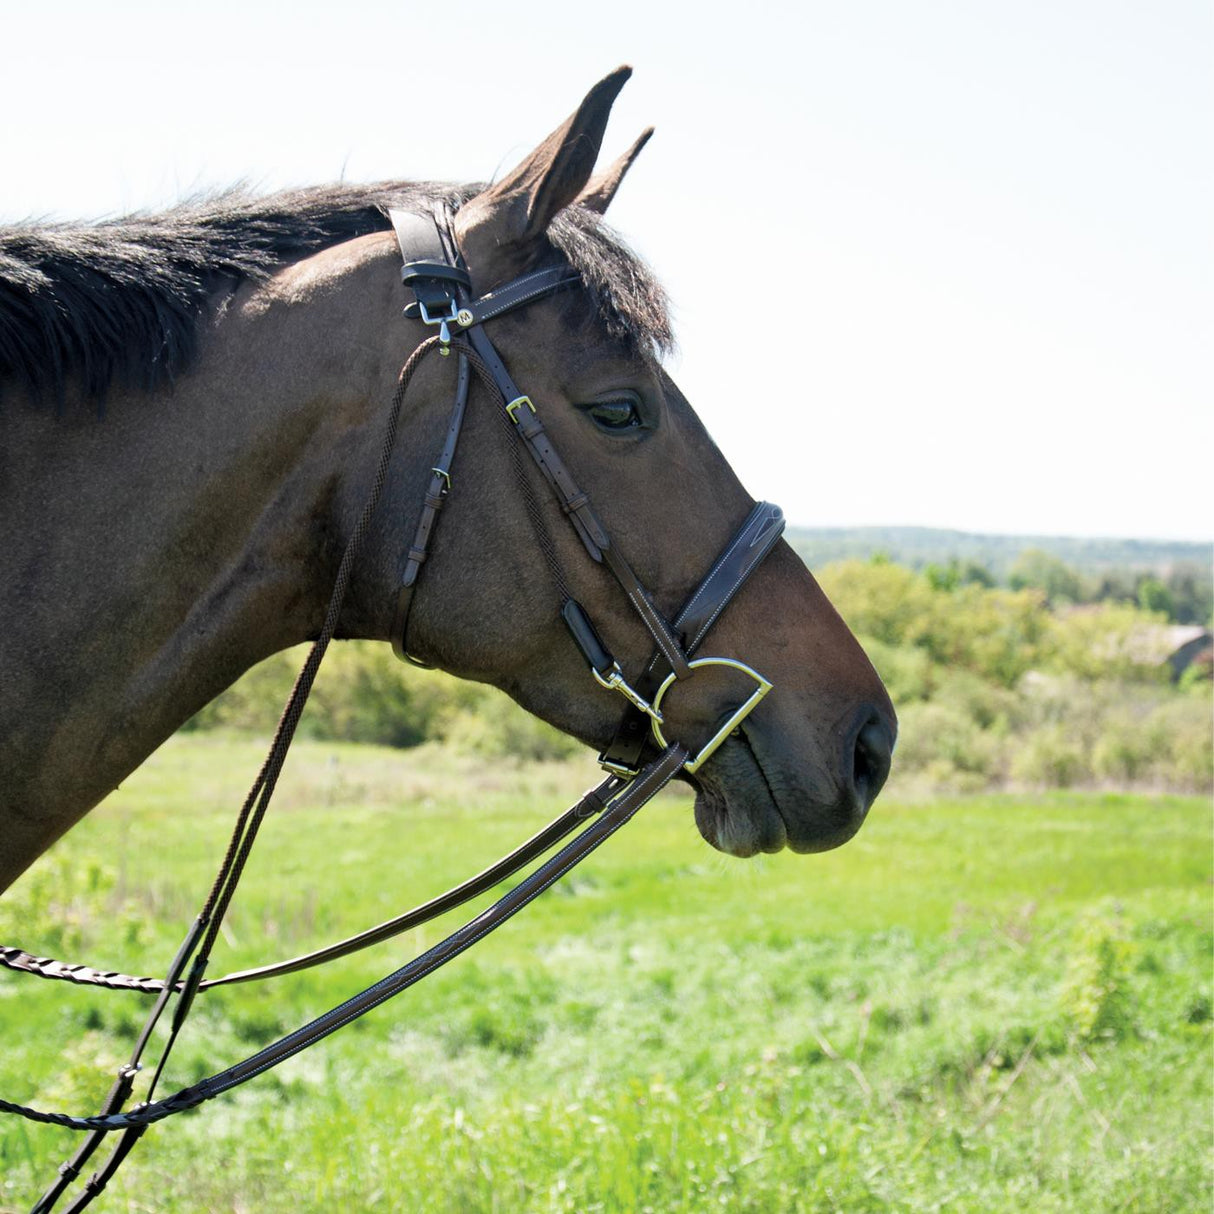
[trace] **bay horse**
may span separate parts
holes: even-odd
[[[536,268],[564,265],[579,284],[492,322],[494,341],[601,511],[605,523],[667,618],[684,601],[753,503],[661,364],[672,335],[662,288],[601,218],[646,137],[597,177],[592,174],[612,103],[630,72],[621,68],[594,87],[574,114],[505,178],[489,186],[404,183],[300,189],[259,198],[236,192],[99,224],[14,225],[0,235],[0,891],[106,795],[182,723],[262,658],[317,635],[339,559],[366,496],[398,368],[430,332],[420,320],[401,318],[400,261],[387,209],[454,212],[454,234],[478,294]],[[856,832],[886,776],[897,726],[891,703],[870,662],[801,562],[782,540],[714,626],[714,650],[744,658],[766,672],[775,689],[694,776],[696,824],[709,844],[738,857],[788,848],[808,853],[840,845]],[[591,745],[604,747],[618,718],[618,697],[593,683],[560,618],[561,599],[541,552],[516,540],[529,528],[500,431],[475,385],[449,498],[408,622],[411,652],[456,676],[495,684],[528,710]],[[339,637],[388,639],[402,561],[446,420],[453,359],[423,363],[404,406],[392,465],[339,620]],[[549,495],[540,493],[561,569],[625,670],[642,668],[652,643],[612,581],[589,559]],[[711,678],[693,681],[668,708],[667,733],[689,736],[711,726],[721,694]],[[765,267],[725,266],[723,307],[733,289]]]

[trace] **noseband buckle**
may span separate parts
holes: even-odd
[[[738,670],[753,679],[757,685],[747,700],[734,711],[696,755],[684,762],[684,770],[690,774],[694,774],[753,710],[772,688],[773,684],[749,666],[735,659],[709,657],[690,660],[689,667],[693,670],[707,666],[722,666]],[[659,711],[661,700],[677,679],[676,672],[671,672],[660,685],[653,699],[649,713],[654,741],[664,749],[669,745],[662,732],[663,720]]]

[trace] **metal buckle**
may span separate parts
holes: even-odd
[[[753,710],[772,688],[773,684],[753,669],[742,662],[732,659],[710,657],[691,660],[688,664],[690,669],[715,665],[737,669],[755,680],[757,687],[750,696],[727,720],[694,758],[688,758],[683,767],[690,774],[694,774]],[[676,672],[671,672],[662,683],[654,696],[650,713],[652,733],[657,744],[664,749],[669,745],[661,730],[662,718],[658,710],[662,698],[677,679]]]
[[[597,682],[606,689],[617,691],[638,709],[650,717],[655,728],[661,725],[663,720],[656,707],[656,697],[653,704],[649,703],[633,688],[626,682],[618,662],[614,662],[606,677],[592,666],[591,671]],[[622,774],[624,770],[619,770],[616,765],[604,765],[605,769]]]
[[[533,414],[537,413],[535,407],[529,396],[525,395],[521,395],[508,403],[505,407],[505,410],[512,421],[517,425],[518,421],[517,412],[519,408],[525,405]]]
[[[431,316],[424,302],[417,300],[421,320],[428,325],[435,325],[439,326],[440,355],[449,356],[451,336],[448,326],[451,323],[459,323],[460,313],[457,303],[452,299],[449,303],[450,312],[446,315],[438,316]]]
[[[602,769],[622,779],[625,783],[630,782],[637,777],[641,769],[639,766],[632,766],[607,760],[600,755],[598,761]]]

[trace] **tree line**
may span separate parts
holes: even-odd
[[[1214,612],[1214,580],[1196,563],[1181,563],[1162,571],[1116,567],[1087,574],[1041,548],[1023,549],[1011,565],[1003,582],[1011,590],[1030,589],[1039,591],[1049,606],[1058,607],[1105,603],[1133,604],[1149,612],[1160,614],[1173,623],[1209,626]],[[948,590],[970,583],[992,588],[1000,583],[990,569],[979,561],[952,559],[945,563],[927,563],[924,573],[937,588]]]

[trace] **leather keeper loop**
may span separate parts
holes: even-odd
[[[590,666],[601,674],[609,671],[614,664],[614,659],[605,646],[581,605],[572,599],[567,599],[561,609],[561,615],[580,650]]]

